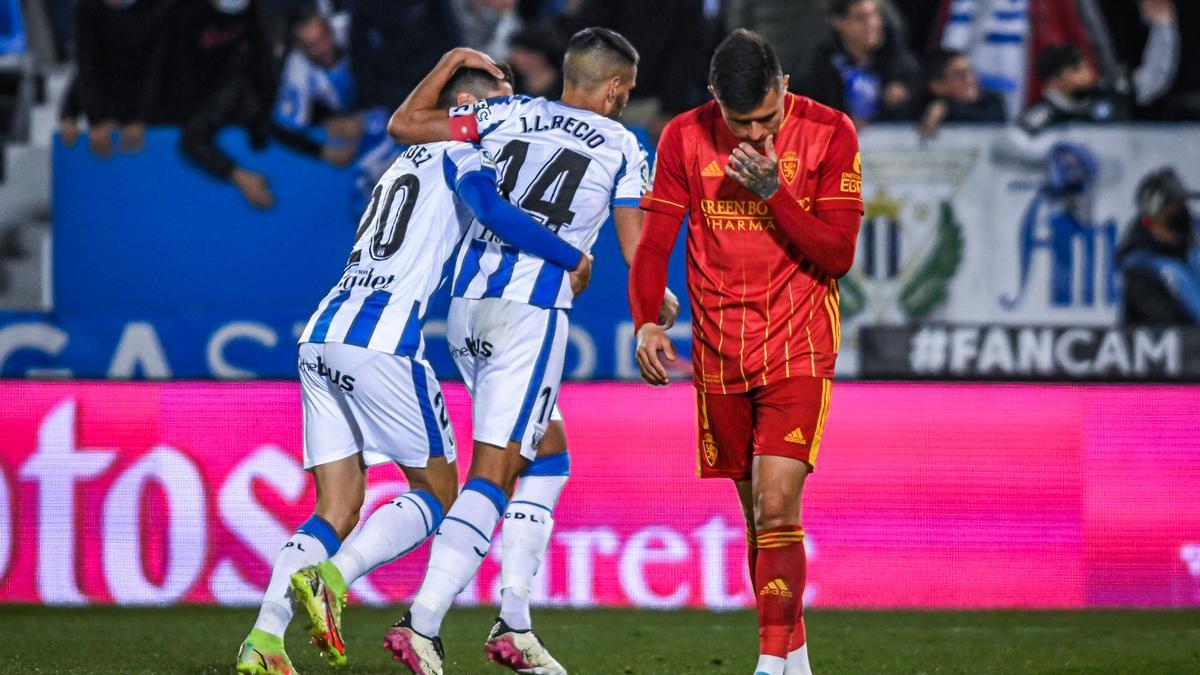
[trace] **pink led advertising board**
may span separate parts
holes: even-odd
[[[809,557],[807,603],[820,607],[998,608],[1170,607],[1200,605],[1200,392],[1183,387],[838,383],[817,470],[807,484],[803,511]],[[315,491],[300,465],[300,403],[296,383],[102,383],[9,381],[0,384],[0,602],[67,604],[257,603],[274,554],[311,510]],[[565,385],[560,400],[568,425],[573,473],[556,516],[556,531],[534,594],[542,605],[736,608],[753,606],[745,572],[743,522],[729,482],[696,479],[694,394],[686,383],[658,391],[635,383]],[[359,581],[352,592],[359,603],[405,602],[416,590],[428,551],[423,548]],[[497,595],[499,546],[460,602],[489,603]],[[405,489],[396,469],[372,469],[368,511]],[[461,447],[469,447],[469,400],[460,385],[445,388]]]

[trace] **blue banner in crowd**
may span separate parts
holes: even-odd
[[[185,162],[177,150],[177,134],[170,130],[152,130],[143,152],[102,161],[89,155],[83,142],[72,148],[56,146],[54,154],[54,311],[50,313],[0,313],[0,376],[30,375],[99,378],[290,378],[295,376],[295,340],[316,304],[340,277],[358,220],[358,173],[303,157],[276,145],[255,153],[240,130],[224,131],[219,142],[246,168],[266,175],[276,196],[276,207],[263,213],[253,210],[231,185],[213,179]],[[566,371],[576,379],[626,379],[636,377],[633,330],[628,313],[626,269],[612,227],[606,227],[593,250],[597,261],[591,285],[571,313],[572,331]],[[441,378],[457,377],[443,337],[447,300],[445,288],[426,321],[427,354]],[[684,297],[683,245],[679,245],[672,266],[671,288]],[[674,331],[686,355],[689,331],[685,320]]]

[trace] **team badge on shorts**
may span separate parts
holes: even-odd
[[[780,175],[789,186],[794,182],[799,172],[800,161],[796,153],[792,151],[787,151],[779,161],[779,167]]]
[[[702,440],[702,447],[705,460],[709,467],[715,467],[718,452],[714,438],[711,433],[705,433]]]

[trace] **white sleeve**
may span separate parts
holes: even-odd
[[[1142,64],[1133,72],[1134,92],[1138,104],[1143,106],[1151,103],[1167,91],[1173,83],[1178,69],[1180,57],[1180,38],[1178,25],[1176,21],[1151,24],[1147,41],[1142,57]]]
[[[627,133],[624,146],[624,153],[622,165],[616,178],[612,202],[613,207],[636,207],[647,190],[650,177],[646,152],[632,134]]]
[[[452,191],[457,187],[458,183],[471,174],[482,172],[490,172],[494,178],[496,164],[485,150],[466,143],[454,143],[446,152],[444,161],[447,165],[445,171],[448,186]]]

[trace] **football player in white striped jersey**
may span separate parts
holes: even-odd
[[[495,164],[481,149],[461,141],[409,146],[379,181],[363,216],[343,276],[320,303],[300,337],[299,366],[304,414],[304,467],[312,472],[317,489],[316,510],[277,555],[257,622],[239,650],[238,673],[292,673],[282,638],[293,613],[290,598],[307,611],[312,624],[313,642],[334,666],[346,663],[340,631],[341,612],[349,584],[372,569],[417,547],[438,528],[457,491],[454,438],[440,387],[423,355],[422,326],[430,299],[442,282],[444,271],[473,219],[478,218],[516,248],[540,256],[568,276],[574,292],[583,288],[590,273],[590,259],[497,196]],[[439,92],[445,105],[512,91],[502,72],[481,53],[465,52],[460,65]],[[366,467],[388,461],[398,463],[411,489],[377,510],[351,540],[343,542],[357,524],[364,499]]]
[[[565,436],[556,405],[565,353],[572,295],[563,272],[506,244],[483,223],[476,222],[457,256],[448,329],[451,350],[473,398],[474,450],[469,480],[435,537],[426,576],[408,614],[389,630],[387,641],[397,657],[416,673],[441,673],[440,663],[427,658],[450,604],[478,570],[498,520],[504,519],[501,582],[501,612],[485,645],[490,659],[521,673],[565,673],[533,632],[529,612],[530,582],[549,544],[554,508],[569,473]],[[393,116],[388,129],[400,143],[452,139],[478,142],[497,159],[502,194],[565,241],[588,251],[611,211],[625,260],[630,262],[641,231],[641,213],[637,207],[649,176],[646,155],[632,134],[617,121],[636,82],[638,54],[624,37],[606,28],[588,28],[571,38],[564,61],[565,85],[561,100],[516,96],[491,99],[451,110],[449,125],[435,95],[455,67],[451,52],[419,86]]]

